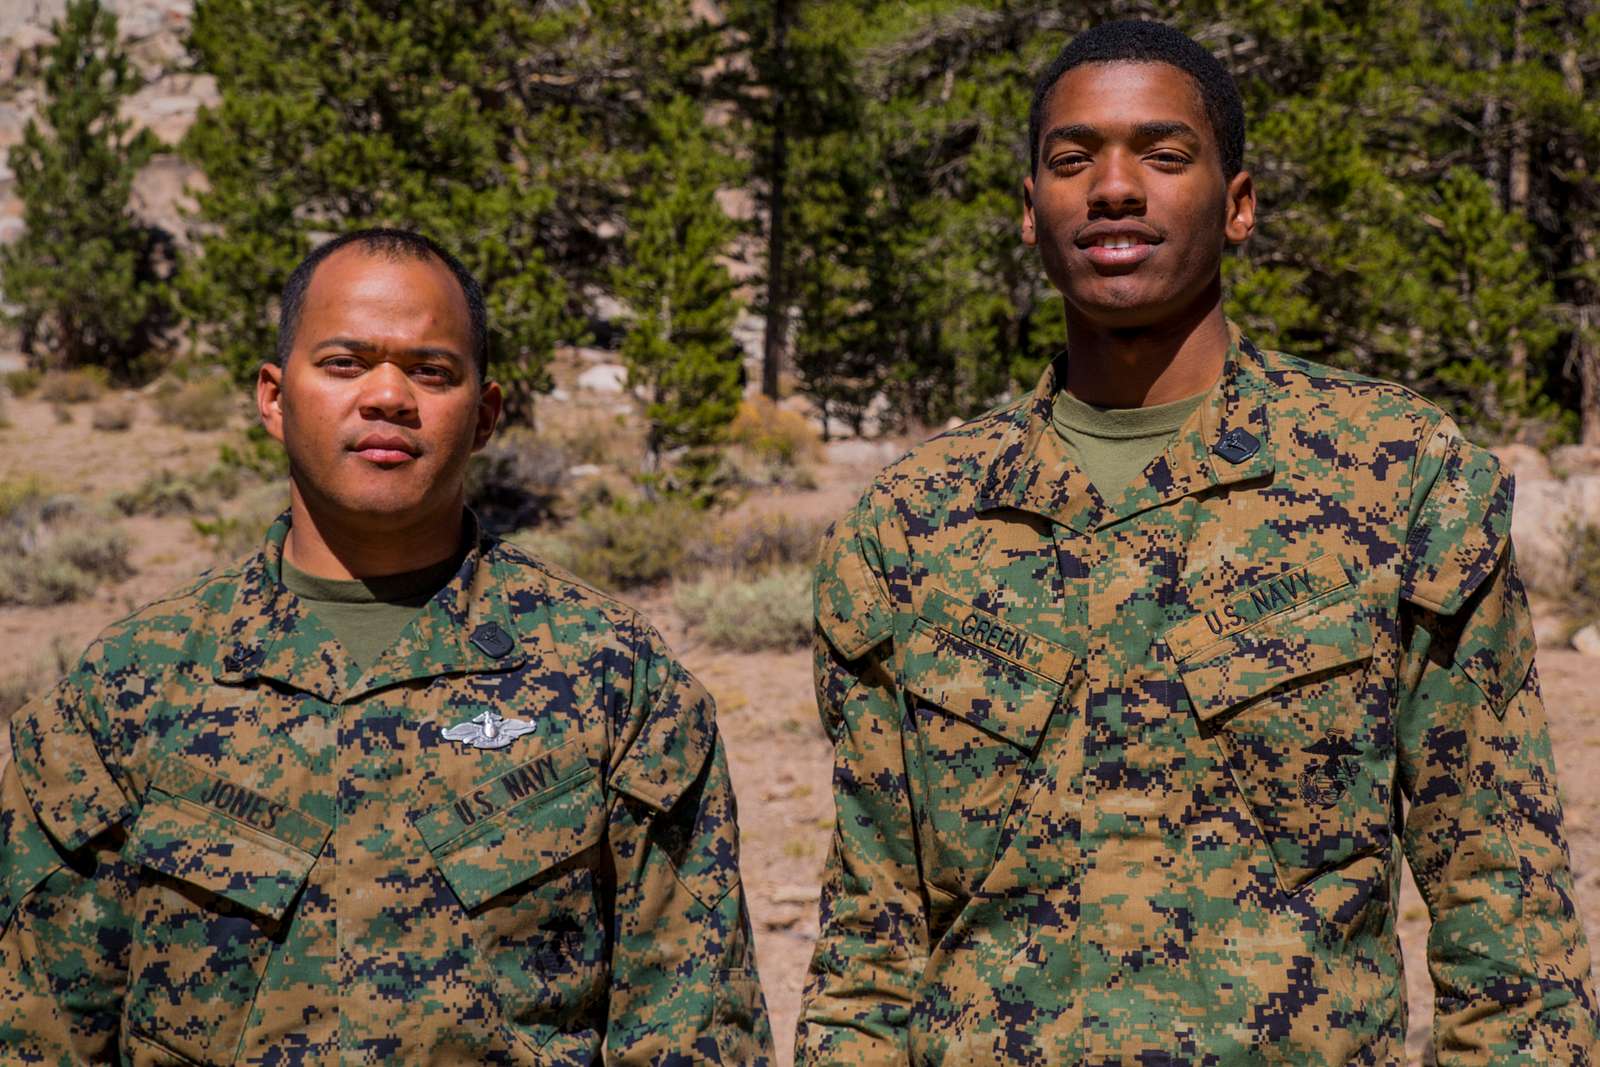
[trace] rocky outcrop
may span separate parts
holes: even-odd
[[[1557,593],[1566,582],[1566,559],[1574,527],[1585,525],[1600,526],[1600,475],[1583,475],[1565,479],[1517,479],[1513,515],[1513,536],[1519,568],[1527,582],[1539,592]]]
[[[145,85],[124,103],[123,114],[139,129],[149,129],[166,144],[174,147],[193,122],[200,108],[218,101],[213,79],[191,71],[184,44],[194,0],[103,0],[118,17],[119,37]],[[13,174],[4,161],[5,153],[20,140],[27,121],[38,113],[41,92],[38,73],[43,53],[52,41],[50,24],[64,12],[65,0],[0,0],[0,243],[20,235],[22,203],[16,197]],[[198,175],[174,153],[165,153],[154,158],[136,180],[132,208],[139,217],[183,240],[182,208],[188,188]]]

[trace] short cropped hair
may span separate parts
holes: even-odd
[[[1086,64],[1126,62],[1165,63],[1186,73],[1196,85],[1220,152],[1224,177],[1230,181],[1242,169],[1245,144],[1245,119],[1241,98],[1232,75],[1210,52],[1180,31],[1158,22],[1142,20],[1119,20],[1092,27],[1071,40],[1037,80],[1029,115],[1030,172],[1036,172],[1045,102],[1051,90],[1068,71]]]
[[[471,353],[481,382],[487,378],[488,348],[487,312],[482,288],[470,271],[453,255],[427,236],[409,230],[379,227],[361,229],[332,238],[310,251],[293,270],[285,284],[279,303],[279,326],[274,360],[280,366],[286,365],[300,323],[306,293],[317,266],[339,249],[354,244],[366,252],[394,260],[409,258],[418,260],[437,259],[446,266],[459,284],[469,311]]]

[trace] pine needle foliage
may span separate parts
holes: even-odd
[[[204,250],[185,277],[183,295],[196,326],[196,338],[243,378],[274,348],[276,313],[270,301],[300,257],[327,236],[369,225],[419,228],[453,250],[484,284],[491,322],[491,373],[505,386],[512,415],[526,415],[532,395],[548,386],[547,365],[555,344],[585,337],[584,289],[602,289],[615,250],[603,235],[618,215],[618,145],[637,144],[648,105],[687,81],[704,55],[701,24],[685,0],[628,4],[607,0],[578,4],[516,0],[350,0],[330,6],[317,0],[198,0],[190,44],[198,64],[216,77],[221,103],[200,115],[184,149],[208,176],[196,213]]]
[[[43,66],[43,104],[39,118],[30,120],[7,158],[23,208],[24,231],[18,241],[0,250],[0,282],[25,346],[39,363],[60,367],[95,366],[123,379],[132,376],[164,325],[169,307],[163,276],[168,252],[162,237],[133,217],[128,204],[134,177],[159,146],[149,131],[132,132],[132,124],[118,114],[121,103],[139,88],[139,80],[118,43],[116,16],[95,0],[70,0],[62,17],[53,23],[54,43],[48,47]]]
[[[732,277],[721,261],[737,230],[716,199],[718,188],[738,175],[706,126],[701,108],[684,96],[662,105],[655,114],[655,138],[638,157],[631,207],[627,214],[624,258],[612,277],[616,292],[633,314],[621,348],[630,387],[645,400],[648,451],[658,468],[667,453],[680,453],[678,466],[685,482],[696,486],[709,477],[717,449],[737,411],[742,391],[742,352],[731,332],[738,309]]]

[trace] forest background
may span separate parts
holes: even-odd
[[[651,457],[702,485],[737,408],[744,373],[733,327],[741,306],[763,322],[761,390],[807,396],[831,426],[908,428],[972,415],[1032,381],[1064,339],[1061,305],[1017,231],[1027,112],[1034,74],[1077,29],[1116,16],[1152,17],[1180,26],[1218,54],[1239,81],[1249,118],[1248,162],[1264,205],[1256,237],[1226,263],[1228,310],[1260,344],[1406,383],[1446,406],[1476,438],[1550,446],[1600,438],[1600,8],[1594,2],[1242,0],[1177,4],[815,0],[568,0],[196,0],[186,39],[188,67],[215,80],[216,98],[175,146],[118,116],[140,81],[119,50],[110,11],[74,0],[53,45],[30,58],[47,87],[41,113],[9,155],[24,228],[0,254],[0,291],[22,347],[39,369],[94,365],[120,381],[148,379],[175,364],[220,364],[243,381],[274,342],[276,293],[289,269],[321,237],[363,224],[413,225],[460,252],[490,293],[495,373],[513,394],[513,418],[529,419],[558,347],[593,343],[622,350],[632,385],[648,393]],[[178,233],[150,226],[130,213],[127,193],[140,167],[161,150],[180,152],[201,175]]]
[[[1017,232],[1033,76],[1078,29],[1118,16],[1152,17],[1180,26],[1217,54],[1238,79],[1250,123],[1246,157],[1262,201],[1256,236],[1225,261],[1228,311],[1260,344],[1405,383],[1442,405],[1517,473],[1516,549],[1530,588],[1579,908],[1593,944],[1600,938],[1600,710],[1600,212],[1600,0],[1347,0],[1059,4],[946,0],[105,0],[0,0],[0,766],[9,758],[4,718],[47,687],[106,624],[191,579],[195,569],[249,552],[286,501],[283,452],[258,429],[245,385],[275,342],[275,296],[292,265],[318,240],[360,225],[413,225],[457,251],[489,290],[493,372],[512,396],[509,424],[473,463],[468,499],[487,527],[644,610],[714,697],[740,802],[741,864],[783,1065],[814,937],[820,872],[832,829],[831,752],[811,694],[809,577],[820,532],[909,443],[1029,387],[1065,338],[1061,304]],[[1428,911],[1407,878],[1399,913],[1412,1008],[1408,1064],[1425,1063],[1433,994],[1422,954]]]

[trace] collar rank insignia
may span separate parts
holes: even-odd
[[[1239,464],[1256,453],[1260,447],[1260,440],[1243,428],[1236,427],[1227,431],[1213,447],[1211,451],[1232,464]]]
[[[441,735],[448,740],[455,741],[466,747],[495,749],[505,747],[518,737],[534,731],[536,726],[527,721],[513,718],[507,719],[492,711],[487,711],[468,721],[440,730]]]

